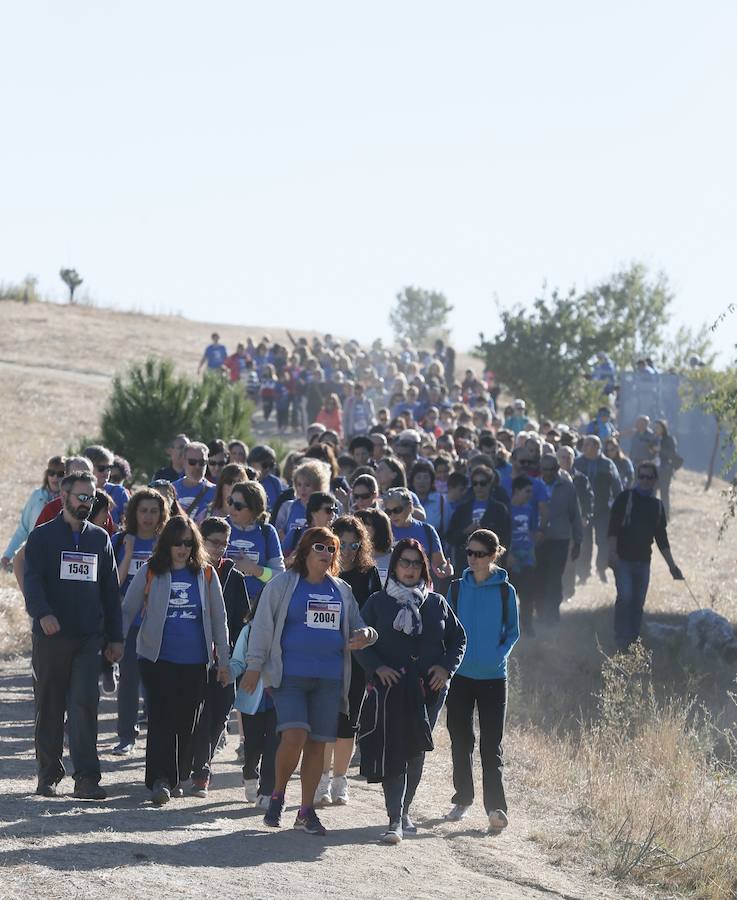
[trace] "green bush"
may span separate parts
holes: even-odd
[[[176,374],[174,362],[170,359],[160,360],[150,358],[142,363],[134,363],[125,375],[115,377],[111,393],[101,419],[101,438],[103,443],[128,458],[137,481],[150,479],[151,474],[165,462],[165,447],[174,434],[184,432],[193,440],[209,441],[219,436],[226,440],[239,439],[251,444],[251,421],[253,409],[240,387],[218,376],[208,375],[201,381]]]

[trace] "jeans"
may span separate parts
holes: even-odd
[[[408,815],[410,807],[420,782],[424,765],[425,751],[406,760],[405,773],[382,779],[382,785],[387,813],[391,822],[400,821],[403,815]],[[434,705],[427,710],[431,728],[434,728],[446,697],[447,690],[443,689]]]
[[[217,671],[214,667],[210,669],[205,690],[204,703],[193,734],[193,752],[192,777],[209,779],[211,773],[211,762],[219,742],[235,699],[235,684],[224,687],[217,681]]]
[[[100,766],[97,748],[100,661],[103,638],[97,635],[70,638],[58,633],[52,636],[33,634],[32,664],[36,710],[35,743],[38,777],[41,783],[56,784],[63,778],[65,771],[62,761],[64,740],[64,716],[67,711],[69,726],[69,749],[74,769],[73,776],[75,780],[88,779],[98,783],[100,779]]]
[[[271,708],[251,715],[241,713],[244,738],[244,763],[242,771],[244,780],[259,780],[258,793],[264,796],[271,796],[275,787],[275,755],[281,738],[276,730],[276,710]]]
[[[192,738],[203,701],[207,677],[207,667],[206,663],[192,664],[178,664],[161,660],[154,662],[142,657],[139,661],[141,676],[146,690],[148,713],[148,726],[146,748],[145,784],[151,790],[156,781],[163,779],[173,788],[179,783],[188,779],[191,773],[193,753]]]
[[[563,598],[563,575],[568,557],[569,543],[568,539],[556,540],[543,540],[538,546],[536,552],[537,558],[536,562],[537,584],[535,603],[538,618],[542,621],[550,623],[557,623],[560,619],[560,608]]]
[[[136,646],[136,642],[140,626],[132,626],[125,641],[124,653],[119,663],[119,680],[117,698],[117,729],[118,741],[123,744],[134,743],[138,735],[138,728],[137,724],[140,694],[140,677]]]
[[[466,806],[472,805],[474,798],[474,787],[472,770],[475,741],[474,728],[474,708],[478,707],[479,725],[479,745],[481,762],[484,806],[487,813],[499,809],[506,812],[507,808],[502,778],[503,768],[503,751],[502,747],[507,701],[507,679],[478,680],[457,675],[452,679],[447,701],[447,725],[451,740],[454,793],[451,803]]]
[[[639,637],[644,607],[650,576],[650,562],[619,560],[615,567],[615,579],[617,591],[614,619],[615,638],[618,649],[624,650]]]
[[[595,514],[593,521],[583,529],[583,538],[580,555],[577,561],[578,577],[585,581],[590,576],[594,539],[596,544],[596,568],[599,575],[605,577],[608,565],[608,538],[609,510]]]

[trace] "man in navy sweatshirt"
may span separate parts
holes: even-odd
[[[26,608],[33,621],[33,641],[32,660],[36,709],[35,746],[38,771],[37,793],[48,797],[56,795],[56,786],[66,773],[63,765],[64,715],[68,713],[70,754],[74,768],[74,798],[104,800],[107,794],[99,785],[101,774],[97,750],[98,682],[101,650],[111,663],[118,661],[123,653],[122,621],[117,568],[110,540],[105,530],[87,521],[94,497],[96,481],[88,472],[72,472],[61,483],[62,511],[56,518],[32,531],[26,543],[24,589]]]

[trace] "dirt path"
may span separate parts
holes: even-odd
[[[288,788],[287,827],[278,833],[264,827],[259,813],[244,804],[234,736],[217,759],[217,777],[207,800],[186,797],[160,809],[152,807],[142,783],[143,741],[133,758],[119,762],[108,753],[114,744],[114,700],[102,698],[100,740],[105,785],[111,798],[103,804],[75,801],[71,796],[71,778],[61,782],[65,796],[52,800],[35,797],[32,720],[33,712],[28,658],[0,664],[0,839],[2,874],[0,898],[175,897],[237,895],[250,898],[317,897],[458,899],[463,898],[566,898],[570,900],[644,896],[595,879],[582,868],[555,865],[533,841],[542,824],[534,811],[524,807],[513,763],[508,769],[513,827],[498,839],[485,834],[483,813],[477,804],[466,821],[450,826],[439,818],[448,809],[449,761],[445,728],[438,726],[439,747],[429,758],[415,810],[420,832],[396,848],[382,846],[377,839],[385,822],[380,790],[354,776],[350,777],[351,805],[324,811],[323,819],[330,832],[326,838],[317,838],[290,830],[299,785],[293,781]]]

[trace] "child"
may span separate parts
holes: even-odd
[[[262,402],[262,408],[264,421],[268,421],[273,409],[276,392],[276,383],[275,369],[269,364],[265,364],[262,370],[260,382],[260,394]]]
[[[275,756],[279,741],[276,731],[276,712],[269,693],[264,691],[263,684],[260,679],[256,691],[251,695],[238,688],[234,705],[241,715],[244,741],[243,778],[246,800],[264,809],[268,808],[270,798],[275,786]],[[255,612],[254,607],[236,642],[229,665],[231,678],[236,682],[245,671],[250,622]]]
[[[512,535],[511,544],[507,559],[510,580],[517,592],[520,604],[520,621],[524,631],[531,636],[535,636],[532,624],[534,603],[535,553],[533,536],[537,529],[537,506],[533,502],[533,481],[523,474],[512,480],[511,516],[512,520]]]

